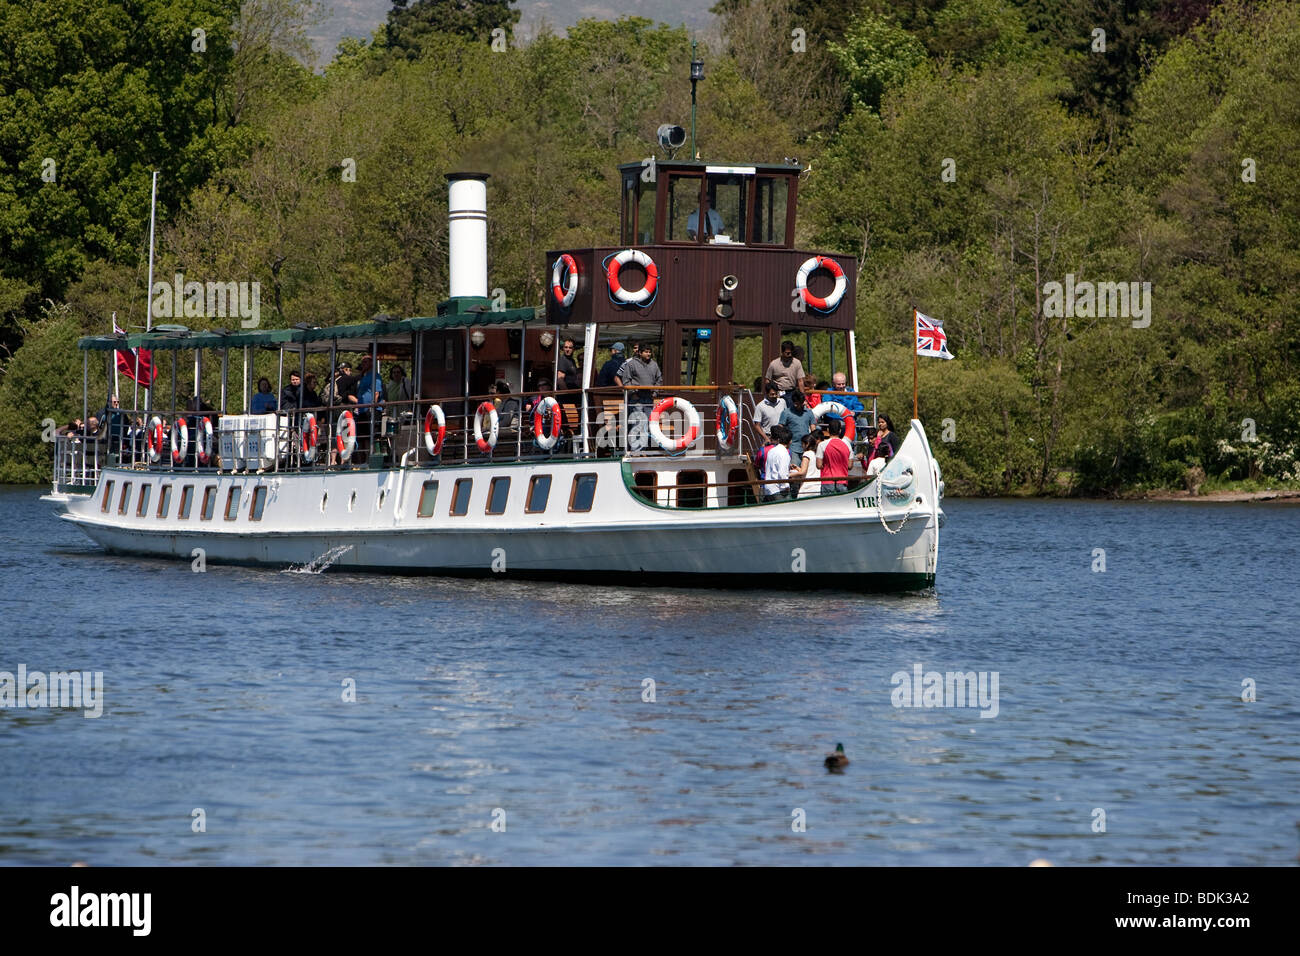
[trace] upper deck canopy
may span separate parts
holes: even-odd
[[[81,350],[109,351],[126,346],[165,350],[222,349],[242,347],[304,348],[308,351],[327,351],[332,347],[344,350],[368,350],[372,341],[382,344],[398,344],[409,341],[415,332],[508,324],[522,325],[539,320],[535,308],[493,310],[491,299],[461,298],[440,303],[436,316],[395,319],[377,317],[368,322],[324,327],[257,330],[235,329],[224,333],[220,331],[156,331],[118,336],[93,336],[80,338],[77,345]]]
[[[695,161],[654,161],[619,166],[622,182],[621,241],[626,245],[729,243],[784,248],[793,248],[798,177],[802,169],[797,163],[736,165]]]

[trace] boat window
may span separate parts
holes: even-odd
[[[101,506],[101,512],[109,512],[115,481],[109,480],[105,485]]]
[[[772,177],[758,176],[756,184],[755,208],[753,218],[752,243],[784,245],[786,240],[786,224],[789,190],[789,181],[787,177]]]
[[[241,490],[237,485],[229,490],[224,514],[225,520],[234,520],[238,515],[239,506],[241,494]]]
[[[472,479],[463,478],[457,480],[454,487],[450,513],[454,516],[463,516],[468,513],[469,501],[472,489]]]
[[[626,246],[638,244],[635,238],[634,221],[637,200],[636,189],[638,178],[637,173],[632,172],[624,174],[623,185],[621,215],[621,243]]]
[[[733,325],[731,330],[732,338],[732,383],[754,390],[756,402],[762,400],[760,379],[771,359],[764,356],[764,331],[762,327]]]
[[[715,329],[711,324],[704,326],[691,326],[682,328],[681,381],[683,385],[703,385],[712,384],[713,376],[713,340]]]
[[[539,475],[531,477],[526,505],[526,513],[537,513],[544,512],[547,506],[552,479],[551,475]]]
[[[201,520],[211,520],[215,510],[215,505],[217,490],[216,486],[207,486],[204,491],[204,496],[201,511]]]
[[[510,477],[496,477],[491,480],[486,510],[486,514],[499,515],[504,513],[508,499],[510,483]]]
[[[634,492],[651,503],[655,503],[657,486],[657,473],[653,471],[641,471],[634,474]]]
[[[707,484],[707,473],[701,470],[679,471],[677,477],[677,507],[682,508],[706,508]]]
[[[693,213],[697,222],[701,199],[702,176],[694,175],[670,174],[668,184],[665,241],[683,242],[696,241],[693,229],[689,230]]]
[[[137,509],[137,516],[141,517],[145,517],[147,512],[151,496],[151,490],[152,486],[148,484],[143,484],[140,491]]]
[[[259,485],[254,490],[252,502],[250,510],[250,520],[256,521],[260,521],[262,518],[268,491],[267,486]]]
[[[706,241],[729,241],[737,243],[743,243],[747,208],[748,176],[739,174],[710,174],[707,178],[707,194],[710,211],[706,224]],[[689,230],[693,223],[688,223]]]
[[[187,520],[190,516],[193,496],[193,485],[185,485],[182,489],[181,498],[178,513],[178,518]]]
[[[728,472],[727,480],[729,485],[727,492],[727,502],[728,506],[752,504],[755,500],[749,480],[749,475],[745,469],[733,469]]]
[[[781,332],[781,341],[789,340],[796,346],[795,350],[807,375],[812,375],[817,380],[830,382],[836,371],[846,372],[850,363],[846,362],[847,350],[847,334],[842,330],[783,328]],[[823,272],[817,272],[810,280],[810,288],[816,286],[815,294],[824,295],[830,294],[834,287],[833,279]]]
[[[636,223],[635,227],[636,243],[641,244],[651,244],[655,242],[655,214],[657,194],[655,183],[643,184],[640,189],[636,205]]]
[[[573,512],[587,512],[591,511],[594,498],[594,492],[596,487],[597,475],[593,473],[575,475],[572,486],[569,510]]]
[[[157,514],[157,518],[166,518],[168,515],[172,493],[172,487],[169,483],[161,487],[159,504]]]
[[[435,510],[439,481],[434,480],[423,482],[417,512],[417,516],[421,518],[428,518],[432,516]]]
[[[132,482],[124,482],[119,500],[118,509],[118,514],[125,514],[127,510],[131,493],[132,486]]]

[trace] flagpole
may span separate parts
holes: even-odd
[[[155,240],[155,215],[158,171],[154,170],[152,174],[149,250],[148,273],[146,296],[146,332],[151,331],[151,301],[153,281],[153,271]],[[138,349],[135,353],[136,374],[138,387],[139,361],[139,354]],[[151,388],[146,388],[146,404],[151,407]]]
[[[113,396],[120,398],[120,381],[116,351],[113,356],[113,365],[114,385]],[[111,312],[111,335],[116,336],[116,312]]]
[[[918,350],[919,332],[917,318],[917,311],[914,307],[913,312],[914,331],[913,340],[914,378],[914,406],[913,419],[918,421]]]

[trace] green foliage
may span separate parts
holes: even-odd
[[[884,91],[899,87],[926,58],[925,48],[920,40],[897,24],[893,18],[886,15],[867,14],[854,20],[845,34],[843,43],[828,43],[829,48],[848,78],[848,87],[853,102],[858,106],[878,111]]]
[[[415,60],[426,53],[426,48],[439,34],[486,42],[491,41],[494,29],[503,29],[506,41],[510,39],[521,15],[519,11],[511,8],[512,0],[414,0],[395,0],[387,18],[386,45],[393,55]]]

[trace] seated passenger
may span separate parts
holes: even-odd
[[[277,410],[277,402],[268,378],[263,377],[258,380],[257,387],[257,393],[253,396],[250,406],[250,414],[263,414],[272,413]]]
[[[495,392],[498,397],[492,401],[498,410],[500,428],[513,428],[517,426],[520,409],[520,403],[518,397],[510,397],[511,387],[505,380],[498,380],[495,384]]]
[[[790,439],[790,430],[782,425],[778,424],[772,427],[771,435],[775,443],[768,448],[764,468],[763,502],[768,502],[780,500],[790,497],[790,453],[789,449]]]
[[[301,401],[299,407],[305,409],[320,408],[324,403],[316,390],[317,377],[314,373],[308,372],[305,378],[301,394]]]
[[[811,375],[805,375],[802,382],[802,389],[806,398],[806,402],[810,408],[816,408],[823,400],[816,381],[815,377]]]
[[[291,371],[289,384],[283,388],[280,397],[280,409],[284,411],[295,411],[301,407],[301,379],[298,371]]]
[[[838,403],[853,412],[860,412],[866,410],[857,395],[843,394],[847,389],[847,375],[841,371],[833,374],[833,387],[822,394],[822,402],[828,402],[833,401]]]

